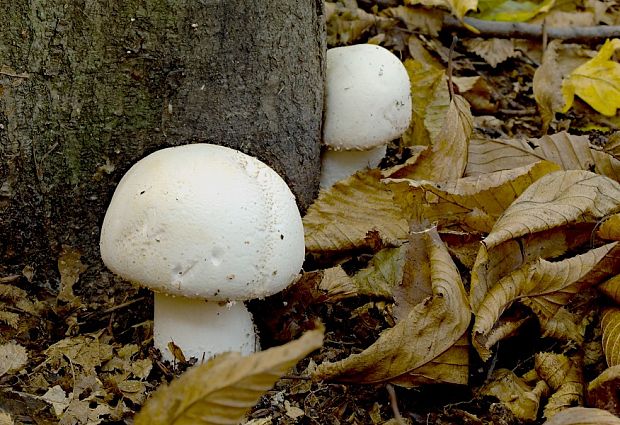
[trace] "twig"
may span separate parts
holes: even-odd
[[[389,395],[391,408],[392,408],[393,414],[396,421],[399,425],[405,425],[403,418],[400,413],[398,406],[397,397],[394,388],[391,384],[386,384],[386,389]]]
[[[509,22],[489,21],[472,18],[464,18],[462,22],[450,15],[445,15],[443,21],[443,29],[450,31],[456,31],[469,34],[470,36],[475,35],[467,29],[466,25],[474,26],[480,32],[477,36],[485,38],[493,38],[491,37],[503,38],[541,39],[543,35],[543,25]],[[546,31],[548,39],[559,39],[569,41],[574,41],[583,42],[603,40],[609,38],[620,37],[620,26],[597,25],[599,26],[577,27],[578,26],[565,27],[551,27],[547,26]]]

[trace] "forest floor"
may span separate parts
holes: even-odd
[[[152,294],[122,281],[99,265],[83,265],[79,250],[67,246],[58,261],[60,292],[36,286],[36,271],[25,267],[20,275],[0,276],[0,424],[21,423],[52,424],[129,423],[149,395],[163,382],[168,382],[190,365],[165,363],[152,347]],[[319,364],[344,359],[371,346],[383,331],[394,326],[390,298],[370,293],[333,300],[318,289],[325,270],[338,265],[350,276],[369,266],[371,258],[386,245],[383,239],[374,247],[370,244],[336,254],[309,252],[301,280],[281,294],[248,303],[255,318],[264,349],[291,341],[320,322],[326,327],[323,347],[301,361],[292,372],[280,379],[249,413],[248,419],[257,424],[495,424],[543,423],[543,402],[539,398],[534,417],[527,421],[507,403],[483,390],[497,370],[507,369],[522,377],[533,369],[536,353],[551,351],[571,354],[601,338],[596,319],[589,317],[579,344],[543,336],[537,320],[527,320],[518,332],[494,346],[489,361],[483,361],[473,346],[468,346],[467,384],[451,384],[429,377],[433,384],[405,388],[386,379],[373,383],[357,383],[350,380],[310,380],[306,374]],[[484,46],[472,36],[461,36],[454,44],[451,32],[417,36],[406,24],[414,25],[387,5],[378,9],[374,2],[360,3],[360,9],[350,7],[332,13],[328,27],[331,46],[346,38],[352,43],[377,42],[393,50],[402,60],[429,56],[453,78],[477,77],[460,93],[470,104],[475,137],[529,140],[543,137],[543,121],[534,94],[534,74],[541,65],[543,48],[541,40],[488,39],[506,48],[505,42],[511,43],[505,58],[496,53],[484,54]],[[571,136],[587,135],[592,146],[602,146],[620,126],[619,118],[600,115],[585,103],[577,100],[570,110],[549,121],[549,134],[567,131]],[[414,155],[412,147],[393,141],[381,169],[399,165]],[[602,357],[587,363],[580,371],[583,382],[591,382],[605,367]],[[604,39],[577,43],[576,51],[598,52]],[[471,265],[456,261],[467,292],[470,288]],[[590,287],[571,300],[575,303],[594,294]],[[585,404],[582,399],[570,401],[566,406]],[[617,273],[617,261],[610,274]]]

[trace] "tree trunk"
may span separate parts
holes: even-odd
[[[90,279],[96,280],[100,269],[98,246],[99,227],[111,195],[119,179],[131,165],[146,154],[166,146],[200,142],[228,145],[264,160],[285,178],[298,198],[300,208],[305,209],[317,193],[319,169],[319,148],[323,93],[324,31],[322,1],[266,0],[244,3],[232,0],[78,0],[13,0],[0,5],[0,224],[0,274],[19,273],[26,264],[34,268],[36,280],[56,287],[55,261],[64,243],[80,249],[91,268]]]

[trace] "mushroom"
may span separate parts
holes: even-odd
[[[411,120],[412,108],[409,77],[405,67],[399,59],[387,49],[376,45],[361,44],[357,45],[328,49],[326,59],[326,76],[323,142],[326,147],[322,156],[322,166],[321,187],[327,188],[335,182],[365,167],[376,167],[385,154],[387,142],[401,136],[408,128]]]
[[[208,358],[226,351],[238,351],[247,354],[259,349],[252,318],[242,301],[271,295],[287,287],[299,273],[305,256],[303,227],[294,196],[281,177],[261,161],[230,148],[207,144],[190,144],[156,151],[134,164],[119,182],[106,213],[101,230],[100,248],[103,261],[110,270],[125,279],[150,288],[155,292],[154,309],[154,345],[162,352],[163,358],[171,361],[174,357],[167,344],[172,342],[181,349],[186,357]]]

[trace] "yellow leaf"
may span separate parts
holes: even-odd
[[[307,332],[298,340],[244,357],[237,353],[225,353],[204,364],[193,367],[169,384],[158,389],[145,404],[135,418],[135,425],[163,425],[172,424],[181,425],[238,424],[245,414],[274,383],[301,359],[322,345],[323,337],[323,329]]]
[[[478,4],[478,0],[405,0],[405,4],[410,5],[415,5],[420,4],[429,7],[441,6],[446,7],[457,17],[461,20],[469,10],[476,10]]]
[[[575,94],[581,98],[600,114],[613,117],[620,106],[620,64],[609,59],[620,46],[620,39],[613,39],[607,41],[595,57],[575,69],[563,82],[562,91],[565,100],[564,113],[572,106]]]
[[[479,0],[479,7],[480,13],[473,16],[481,19],[497,21],[518,22],[524,22],[529,20],[538,14],[549,11],[555,3],[555,0],[545,0],[538,2],[529,1],[501,0]]]
[[[426,248],[426,260],[430,265],[432,295],[412,307],[407,315],[392,328],[385,330],[376,342],[359,354],[354,354],[340,361],[323,363],[319,365],[313,376],[318,379],[336,379],[349,382],[364,383],[391,381],[398,382],[405,375],[437,358],[459,340],[468,327],[470,316],[467,300],[459,273],[435,228],[419,233]],[[414,268],[419,265],[413,264]]]
[[[27,350],[22,346],[13,342],[8,342],[8,343],[0,345],[0,376],[10,372],[18,371],[24,367],[28,360]]]
[[[324,253],[349,250],[369,245],[366,239],[368,232],[374,230],[378,232],[380,238],[388,244],[398,244],[398,240],[406,240],[408,231],[408,224],[402,217],[402,213],[399,207],[394,203],[392,194],[387,185],[381,182],[381,173],[377,170],[370,170],[366,172],[357,174],[336,184],[326,191],[321,191],[318,198],[308,210],[306,215],[303,219],[307,251]]]
[[[620,419],[605,410],[595,408],[575,407],[570,407],[558,413],[544,423],[543,425],[620,425]]]

